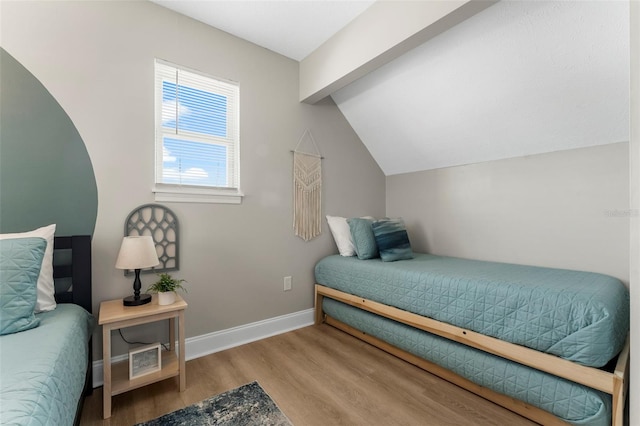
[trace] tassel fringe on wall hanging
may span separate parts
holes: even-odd
[[[306,130],[293,152],[294,156],[293,173],[294,198],[293,227],[296,235],[306,241],[313,239],[321,234],[321,225],[322,221],[321,206],[322,175],[321,170],[321,162],[322,158],[315,143],[310,131]],[[299,151],[299,147],[305,138],[309,138],[317,153],[307,153]]]

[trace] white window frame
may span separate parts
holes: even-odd
[[[243,194],[240,189],[240,154],[239,131],[239,84],[231,81],[213,77],[198,71],[162,60],[156,58],[154,70],[155,100],[155,149],[154,186],[151,192],[154,192],[156,201],[165,202],[217,203],[238,204],[242,202]],[[214,143],[220,145],[233,144],[233,156],[232,161],[227,163],[228,181],[236,184],[232,187],[221,187],[167,183],[161,183],[161,177],[163,166],[163,138],[168,135],[173,139],[183,139],[191,141],[211,143],[198,137],[198,133],[193,133],[182,130],[179,134],[169,133],[163,125],[162,117],[163,101],[162,82],[167,80],[160,80],[157,63],[159,64],[207,78],[221,84],[235,87],[233,109],[227,116],[230,126],[234,126],[227,131],[233,135],[229,138],[222,138]],[[188,84],[197,88],[197,84]]]

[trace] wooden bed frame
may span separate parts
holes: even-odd
[[[623,426],[624,410],[628,389],[629,367],[629,336],[611,372],[601,369],[585,366],[548,354],[507,342],[376,302],[316,284],[315,289],[315,323],[320,324],[324,322],[455,384],[538,423],[546,425],[566,425],[567,423],[546,411],[478,385],[446,369],[387,343],[328,316],[323,312],[322,305],[323,298],[327,297],[413,327],[469,346],[603,392],[612,395],[612,426]]]
[[[58,279],[71,278],[71,287],[66,291],[55,294],[56,303],[71,303],[79,305],[90,313],[92,312],[91,247],[91,237],[87,235],[54,237],[54,280]],[[93,389],[92,360],[92,339],[88,343],[88,362],[83,393],[78,402],[74,423],[75,426],[79,425],[85,397],[91,394]]]

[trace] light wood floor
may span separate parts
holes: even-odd
[[[183,393],[178,392],[175,378],[113,397],[112,418],[102,421],[102,389],[98,388],[85,402],[81,425],[131,425],[151,419],[253,381],[257,381],[296,426],[359,425],[530,425],[534,423],[445,381],[327,325],[320,325],[305,328],[217,353],[187,362],[187,389]]]

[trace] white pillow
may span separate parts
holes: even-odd
[[[55,295],[55,290],[53,276],[53,254],[54,236],[56,225],[54,224],[48,226],[39,228],[32,231],[20,233],[0,234],[0,239],[12,239],[34,237],[42,237],[47,243],[37,283],[37,298],[35,312],[39,312],[50,311],[56,308]]]
[[[347,222],[347,218],[326,215],[326,218],[330,229],[339,251],[340,255],[349,257],[350,256],[354,256],[356,253],[349,226]]]

